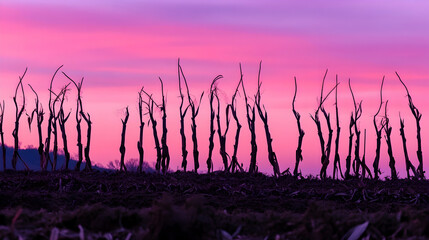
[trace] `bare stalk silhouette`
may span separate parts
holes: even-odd
[[[161,85],[162,101],[162,105],[160,106],[159,107],[162,113],[162,120],[163,126],[162,124],[163,130],[161,139],[162,149],[162,172],[165,174],[168,170],[170,162],[170,158],[169,149],[167,143],[167,131],[168,133],[167,127],[167,123],[166,118],[167,120],[166,108],[166,104],[164,92],[164,87],[163,82],[161,78],[159,78]]]
[[[209,94],[210,110],[210,126],[209,145],[209,149],[207,163],[208,173],[212,172],[213,170],[213,164],[212,157],[214,146],[214,136],[216,132],[214,129],[214,124],[215,112],[213,107],[213,103],[215,95],[216,90],[217,92],[217,88],[216,84],[220,77],[216,77],[212,82],[210,88]],[[183,96],[181,93],[182,103],[183,105]],[[188,108],[188,106],[185,110],[185,115]],[[182,141],[183,139],[184,133],[182,136]],[[181,120],[182,124],[183,120]],[[183,128],[183,124],[181,127]]]
[[[25,95],[22,81],[27,71],[27,67],[22,76],[19,77],[19,82],[16,88],[15,93],[13,99],[15,106],[16,111],[15,112],[15,127],[13,131],[12,135],[14,139],[14,150],[12,160],[12,166],[13,170],[16,170],[16,166],[18,159],[18,158],[22,161],[25,166],[27,170],[29,170],[28,166],[26,164],[21,158],[18,152],[19,148],[19,121],[25,109]],[[17,97],[19,89],[21,90],[22,96],[22,103],[21,107],[19,107],[17,101]]]
[[[185,124],[184,126],[186,114],[189,108],[189,105],[186,106],[184,110],[183,111],[184,103],[184,96],[182,92],[181,77],[180,67],[179,69],[178,67],[178,74],[179,90],[181,101],[179,111],[180,109],[180,127],[181,143],[182,159],[182,163],[181,165],[184,171],[185,172],[186,172],[187,164],[187,159],[188,153],[186,145]],[[208,168],[210,168],[209,165],[209,160],[207,160]]]
[[[412,170],[414,177],[418,177],[418,173],[417,173],[415,168],[411,162],[409,158],[407,147],[405,134],[404,127],[404,119],[401,118],[401,116],[399,116],[400,122],[400,133],[403,145],[404,156],[406,165],[407,177],[409,179],[411,179],[410,172],[409,174],[410,169]]]
[[[138,93],[139,97],[139,103],[138,101],[139,109],[139,121],[140,125],[139,130],[139,141],[137,142],[137,146],[139,154],[139,159],[138,172],[142,173],[143,169],[144,152],[143,145],[143,134],[145,123],[143,120],[143,104],[142,93],[141,91]]]
[[[75,171],[80,171],[80,168],[83,161],[83,148],[82,139],[81,122],[82,118],[81,111],[82,102],[81,97],[81,92],[83,81],[83,77],[80,82],[77,83],[66,74],[62,72],[75,86],[77,90],[78,95],[77,93],[76,110],[75,114],[76,124],[77,136],[78,156],[78,160],[75,167]]]
[[[217,101],[217,104],[218,108],[216,116],[218,128],[217,130],[219,138],[220,152],[224,166],[224,170],[225,172],[229,171],[228,155],[226,151],[226,136],[229,129],[230,118],[229,117],[229,108],[227,105],[226,109],[226,113],[225,119],[226,123],[224,132],[222,133],[221,127],[220,114],[220,103],[217,90],[216,92],[215,90],[215,97]]]
[[[405,84],[402,80],[397,72],[395,72],[400,81],[404,87],[407,93],[408,100],[409,104],[409,107],[416,121],[417,135],[417,148],[418,146],[417,152],[417,156],[419,163],[418,167],[417,168],[417,177],[423,179],[425,178],[424,173],[425,173],[423,169],[423,156],[422,152],[421,135],[421,129],[420,122],[422,115],[419,110],[415,106],[412,100],[412,98]]]
[[[120,148],[119,150],[121,154],[120,171],[127,171],[127,168],[125,164],[125,154],[126,150],[125,143],[125,139],[127,123],[129,118],[129,111],[127,106],[126,109],[125,118],[123,119],[121,119],[122,124],[121,143]]]
[[[68,113],[66,117],[63,106],[64,104],[66,94],[69,89],[68,90],[69,83],[68,85],[64,87],[62,91],[60,108],[58,116],[58,121],[60,128],[62,136],[63,143],[63,147],[65,159],[65,170],[69,170],[70,154],[68,148],[68,143],[66,129],[66,123],[70,116],[71,112]]]
[[[36,114],[36,121],[38,132],[38,137],[39,145],[38,150],[40,161],[40,166],[42,171],[45,164],[44,149],[44,147],[42,133],[42,124],[44,120],[44,114],[45,114],[41,103],[39,102],[39,98],[37,93],[29,83],[29,86],[34,93],[36,97],[35,102],[35,107],[31,115],[32,115],[30,120],[28,121],[31,123],[33,119],[33,114]]]
[[[196,173],[199,167],[199,153],[198,149],[197,132],[196,118],[199,112],[200,106],[204,93],[203,91],[201,95],[197,106],[196,103],[191,97],[189,89],[185,75],[184,75],[182,67],[180,65],[180,59],[178,62],[178,66],[180,73],[180,74],[183,78],[186,87],[188,99],[188,102],[191,109],[191,119],[192,123],[191,128],[192,132],[193,150],[194,166],[194,170]]]
[[[92,123],[91,118],[89,113],[86,113],[83,111],[82,102],[80,102],[81,104],[80,108],[81,110],[81,115],[87,124],[87,141],[86,145],[84,149],[85,161],[86,161],[85,170],[88,171],[92,171],[92,166],[89,153],[90,153],[91,134],[92,130]]]
[[[157,172],[160,172],[161,168],[161,164],[162,152],[157,130],[157,122],[154,117],[154,106],[158,107],[158,106],[155,102],[152,97],[152,95],[149,95],[142,87],[141,91],[147,95],[148,99],[147,101],[143,100],[142,101],[146,106],[148,112],[150,122],[152,125],[152,129],[157,157],[156,161],[155,168]]]
[[[363,166],[365,166],[366,154],[366,129],[364,129],[364,148],[363,152],[362,161]],[[366,172],[364,169],[362,172],[362,179],[365,179],[366,173]],[[371,172],[369,171],[368,171],[369,173]]]
[[[305,133],[302,128],[300,120],[301,116],[295,109],[295,103],[297,92],[297,84],[296,77],[294,77],[295,84],[295,88],[294,95],[292,103],[292,110],[297,122],[298,131],[299,135],[298,140],[298,145],[296,151],[296,158],[295,167],[293,172],[294,176],[302,175],[301,174],[301,172],[298,172],[299,168],[299,164],[302,160],[303,162],[302,149],[302,144]]]
[[[45,144],[44,156],[45,160],[43,168],[43,171],[47,169],[47,165],[49,162],[53,168],[53,164],[52,161],[50,157],[50,151],[51,135],[53,130],[52,127],[52,123],[54,119],[55,115],[55,114],[53,110],[53,106],[55,103],[52,98],[53,92],[52,88],[55,77],[58,72],[63,66],[62,64],[59,68],[57,68],[51,79],[50,83],[49,92],[49,100],[48,105],[49,109],[49,113],[47,133]]]
[[[251,137],[251,152],[250,156],[251,156],[249,169],[249,173],[254,173],[258,172],[257,164],[256,160],[257,152],[256,135],[255,128],[255,107],[256,103],[254,102],[253,106],[250,105],[248,99],[245,89],[244,85],[244,81],[242,79],[241,83],[242,83],[243,94],[245,99],[246,115],[247,122]],[[241,64],[239,65],[240,69],[240,75],[243,76],[242,71]]]
[[[241,73],[240,75],[240,80],[232,97],[232,101],[231,102],[227,107],[229,107],[232,115],[236,123],[236,128],[235,141],[233,150],[233,154],[231,160],[231,164],[229,167],[231,172],[236,172],[234,171],[240,170],[241,172],[245,171],[239,163],[237,157],[238,148],[240,133],[242,126],[239,121],[237,114],[236,103],[236,97],[239,90],[239,88],[242,83],[243,79],[243,75]]]
[[[330,90],[326,96],[323,96],[324,84],[328,72],[328,68],[324,75],[322,82],[320,99],[319,100],[319,104],[314,114],[310,116],[316,124],[321,150],[321,161],[322,167],[320,173],[321,180],[327,177],[326,171],[329,164],[329,157],[331,145],[332,137],[332,133],[333,131],[330,124],[330,117],[328,113],[324,110],[323,104],[332,92],[336,89],[338,85],[336,85]],[[328,141],[325,147],[325,142],[319,117],[319,110],[323,113],[327,123],[329,134]]]
[[[57,161],[58,157],[58,130],[57,123],[59,120],[60,111],[59,110],[57,114],[56,108],[56,104],[59,103],[61,104],[61,99],[63,94],[64,96],[65,92],[65,89],[67,89],[67,85],[65,88],[61,89],[60,93],[56,95],[53,91],[52,94],[56,96],[55,97],[54,101],[52,103],[52,109],[51,109],[53,116],[52,120],[49,124],[53,125],[52,126],[52,133],[54,137],[53,153],[53,157],[52,170],[56,170]]]
[[[381,172],[379,168],[380,155],[381,145],[381,137],[385,122],[383,121],[380,122],[380,127],[378,127],[378,124],[376,119],[381,110],[383,104],[382,95],[382,91],[384,83],[384,77],[385,79],[384,75],[383,77],[380,89],[380,102],[379,107],[377,111],[373,117],[373,123],[376,133],[377,138],[376,141],[376,155],[373,163],[374,173],[374,177],[375,179],[379,179],[379,174],[381,174]]]
[[[353,138],[354,136],[353,131],[354,121],[353,116],[353,112],[352,112],[350,117],[349,130],[349,139],[348,150],[348,154],[346,158],[346,164],[345,179],[350,179],[351,177],[350,170],[351,172],[351,158],[353,142]]]
[[[336,130],[335,149],[334,163],[333,174],[333,179],[334,179],[339,176],[338,174],[338,170],[342,178],[344,178],[341,168],[340,158],[339,153],[339,144],[341,128],[339,122],[339,118],[338,101],[337,97],[338,93],[338,86],[335,90],[335,101],[336,121]],[[336,85],[338,85],[338,75],[336,75]]]
[[[362,115],[362,101],[360,101],[357,105],[351,85],[351,83],[350,78],[348,82],[349,84],[349,88],[352,96],[354,107],[354,117],[353,115],[354,123],[354,129],[356,137],[355,146],[353,165],[354,172],[356,177],[359,177],[360,167],[362,167],[362,174],[365,175],[365,171],[369,173],[368,174],[372,179],[372,175],[371,172],[364,161],[361,160],[360,155],[360,136],[361,132],[359,129],[358,125],[358,121]]]
[[[264,105],[261,106],[261,94],[260,89],[262,84],[260,80],[261,70],[261,66],[262,62],[261,61],[259,65],[258,78],[258,89],[256,94],[255,95],[255,103],[260,117],[264,124],[264,126],[266,137],[268,152],[268,157],[269,161],[273,168],[273,172],[275,177],[279,177],[280,175],[280,171],[276,155],[273,149],[272,144],[273,139],[272,139],[268,124],[268,115]]]
[[[2,147],[2,151],[3,167],[4,172],[6,169],[6,148],[4,143],[4,139],[3,122],[4,119],[5,103],[3,99],[3,103],[0,103],[0,134]]]
[[[386,100],[385,107],[385,115],[383,119],[384,122],[383,122],[385,134],[385,138],[388,149],[389,161],[389,166],[391,170],[391,178],[394,180],[398,179],[397,178],[397,174],[395,166],[395,159],[393,155],[391,140],[391,136],[392,128],[389,124],[389,120],[390,121],[387,115],[388,100],[387,102]]]

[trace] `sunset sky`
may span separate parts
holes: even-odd
[[[13,144],[14,107],[12,97],[20,76],[29,67],[24,82],[28,113],[34,106],[34,96],[27,84],[31,84],[40,96],[44,109],[48,108],[49,81],[56,68],[64,64],[63,71],[76,80],[84,77],[83,92],[83,109],[91,114],[93,125],[92,159],[97,164],[105,165],[110,161],[120,158],[119,150],[122,118],[128,105],[131,113],[126,142],[126,159],[137,158],[138,123],[137,94],[143,85],[157,100],[161,98],[158,76],[164,80],[167,94],[168,140],[172,157],[171,170],[179,169],[181,160],[179,126],[177,62],[179,57],[192,94],[196,97],[209,90],[211,80],[220,73],[224,76],[219,85],[222,107],[228,103],[239,80],[239,62],[242,66],[247,93],[253,98],[257,84],[258,63],[262,60],[262,100],[268,112],[270,128],[273,136],[273,145],[282,171],[294,166],[298,133],[291,106],[294,89],[294,75],[298,79],[297,111],[301,114],[305,134],[303,148],[304,160],[301,165],[303,174],[317,174],[320,168],[320,151],[316,128],[309,115],[315,111],[323,74],[329,68],[325,89],[335,86],[335,74],[339,75],[339,105],[342,128],[340,145],[342,165],[347,154],[348,122],[352,107],[352,101],[347,82],[350,77],[357,101],[363,100],[363,114],[359,129],[367,129],[367,141],[366,158],[372,170],[375,148],[375,134],[371,118],[378,108],[380,81],[385,74],[384,100],[389,100],[389,113],[393,129],[392,137],[399,176],[406,177],[402,145],[399,133],[399,113],[405,118],[410,160],[417,166],[415,121],[408,108],[405,90],[395,76],[396,70],[408,86],[415,104],[423,114],[422,123],[423,159],[429,159],[427,148],[429,141],[428,104],[425,96],[429,91],[429,2],[423,0],[401,1],[397,0],[331,1],[195,1],[110,1],[53,1],[1,0],[0,8],[0,99],[6,101],[5,126],[5,139],[8,146]],[[209,100],[205,94],[197,121],[201,171],[206,171],[209,128]],[[237,102],[239,117],[243,126],[239,149],[239,160],[247,170],[249,165],[250,139],[245,117],[244,99],[241,92]],[[272,170],[268,163],[265,138],[262,122],[257,118],[258,164],[261,171],[271,174]],[[21,146],[38,145],[35,125],[30,133],[24,116],[21,123],[20,136]],[[156,160],[151,127],[146,126],[144,136],[145,160],[152,163]],[[73,156],[77,155],[75,123],[72,118],[68,123],[69,147]],[[385,174],[389,174],[387,149],[383,138],[381,168]],[[214,170],[222,169],[218,139],[215,135]],[[232,121],[227,141],[227,150],[232,154],[235,125]],[[68,95],[67,109],[74,111],[76,92],[73,88]],[[54,83],[55,92],[69,82],[59,74]],[[335,125],[333,98],[329,98],[325,105]],[[190,122],[189,115],[186,121],[188,144],[188,151],[192,153]],[[190,154],[188,160],[188,169],[194,169]],[[161,115],[157,112],[158,121],[161,125]],[[327,172],[332,175],[332,163]]]

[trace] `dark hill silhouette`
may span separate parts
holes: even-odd
[[[30,170],[36,171],[40,171],[40,160],[38,152],[36,148],[31,147],[26,149],[20,149],[19,154],[28,166]],[[13,154],[13,148],[6,145],[6,169],[12,169],[11,161],[10,160]],[[57,170],[64,169],[65,163],[65,157],[63,153],[58,154],[57,166]],[[18,160],[16,167],[17,170],[27,170],[21,160]],[[77,161],[72,158],[69,163],[69,169],[74,169],[76,165]],[[104,171],[112,170],[106,168],[94,165],[96,166],[93,166],[95,170]],[[83,170],[86,165],[82,163],[81,170]],[[49,163],[48,170],[52,169]],[[51,159],[53,159],[52,151],[51,154]]]

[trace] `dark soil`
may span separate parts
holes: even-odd
[[[334,180],[302,179],[298,180],[290,176],[284,176],[277,179],[260,174],[250,175],[245,173],[235,174],[215,173],[210,175],[178,172],[165,175],[156,174],[116,173],[101,172],[87,173],[65,172],[48,173],[32,172],[0,172],[0,238],[16,239],[20,237],[27,239],[264,239],[340,239],[344,237],[374,239],[403,239],[414,237],[421,239],[429,238],[429,181],[404,180],[390,181],[357,180],[338,181]]]

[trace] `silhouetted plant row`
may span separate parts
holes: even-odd
[[[322,82],[319,100],[315,112],[309,115],[316,125],[321,151],[321,163],[320,178],[327,178],[327,171],[330,161],[334,130],[331,124],[331,115],[324,107],[324,103],[334,91],[335,93],[335,118],[336,128],[333,178],[379,178],[380,150],[383,130],[388,153],[392,179],[397,179],[397,172],[395,166],[396,161],[393,155],[391,138],[392,130],[387,112],[388,108],[388,101],[383,102],[383,92],[384,76],[381,82],[380,93],[380,103],[377,111],[373,116],[373,123],[376,135],[376,147],[375,158],[373,162],[373,172],[368,166],[366,160],[366,129],[364,130],[363,153],[361,158],[361,130],[359,126],[359,121],[362,115],[362,101],[356,101],[351,84],[350,78],[348,84],[354,108],[350,116],[348,154],[345,160],[346,168],[343,175],[339,153],[341,131],[337,98],[339,81],[336,75],[336,84],[324,95],[324,86],[328,70],[326,70]],[[257,91],[252,97],[246,94],[242,70],[240,65],[240,78],[230,101],[226,106],[221,106],[217,84],[224,76],[218,75],[212,80],[209,91],[210,119],[209,149],[206,164],[208,173],[213,172],[213,154],[216,129],[216,124],[220,151],[224,172],[243,172],[244,168],[237,158],[240,135],[242,126],[237,115],[237,96],[241,89],[245,102],[247,124],[251,138],[250,164],[248,170],[251,174],[258,172],[257,161],[257,151],[255,121],[257,112],[263,124],[267,143],[268,159],[273,168],[274,176],[278,177],[284,174],[288,174],[289,169],[280,173],[277,157],[273,149],[271,133],[269,127],[267,111],[261,101],[261,62],[259,66]],[[80,170],[84,157],[86,162],[85,170],[91,171],[90,149],[91,133],[91,119],[90,114],[84,112],[81,94],[83,79],[79,82],[70,78],[66,73],[61,72],[71,81],[58,92],[54,92],[52,88],[55,77],[62,67],[61,65],[55,72],[50,82],[48,107],[49,113],[46,141],[43,143],[42,125],[45,113],[35,90],[29,85],[35,96],[35,106],[31,113],[27,113],[30,130],[35,116],[37,125],[39,145],[38,149],[41,170],[45,172],[50,164],[52,170],[56,170],[58,151],[58,125],[61,132],[65,158],[65,170],[69,169],[70,154],[68,148],[66,129],[66,123],[70,116],[71,112],[66,113],[63,106],[70,84],[74,85],[77,91],[76,110],[75,114],[77,135],[78,159],[75,170]],[[139,119],[139,139],[137,143],[137,147],[139,154],[139,162],[138,171],[142,173],[144,160],[143,133],[145,124],[144,116],[148,116],[152,130],[156,152],[156,159],[155,168],[157,172],[167,173],[170,162],[170,156],[167,140],[167,112],[163,81],[159,78],[161,86],[161,102],[156,102],[152,94],[145,91],[143,86],[138,93]],[[196,121],[204,94],[203,91],[197,101],[192,98],[186,77],[178,60],[178,83],[180,98],[180,128],[182,161],[181,166],[183,171],[187,171],[188,159],[188,153],[186,143],[185,126],[186,114],[190,113],[193,149],[194,172],[200,168]],[[400,130],[406,166],[407,178],[413,178],[424,179],[420,121],[422,115],[414,104],[407,87],[398,74],[396,73],[399,80],[406,90],[409,107],[416,121],[417,131],[417,158],[419,164],[416,169],[410,160],[406,144],[404,119],[400,116]],[[14,149],[11,161],[13,170],[16,170],[17,161],[21,160],[25,167],[29,169],[25,162],[19,155],[19,127],[20,119],[25,110],[26,101],[23,80],[28,69],[20,76],[13,99],[15,107],[15,126],[12,134],[14,138]],[[301,124],[301,116],[295,107],[298,90],[298,85],[295,77],[295,88],[292,104],[292,111],[296,119],[298,131],[298,145],[296,151],[293,175],[297,177],[301,175],[299,165],[303,160],[302,145],[305,134]],[[127,106],[122,124],[121,142],[119,150],[121,157],[119,171],[127,171],[125,160],[125,145],[127,125],[130,113]],[[227,153],[226,146],[231,117],[235,120],[236,128],[232,157]],[[3,121],[5,106],[4,100],[0,105],[0,133],[3,156],[3,169],[6,169],[6,161],[3,126]],[[160,140],[157,129],[157,120],[154,115],[155,110],[159,110],[162,115],[162,132]],[[81,124],[83,118],[87,125],[87,137],[86,146],[83,150]],[[322,123],[324,119],[328,133],[328,140],[324,138]],[[222,109],[225,109],[225,128],[222,132]],[[53,135],[53,159],[50,158],[50,143]],[[17,98],[19,91],[22,95],[22,103],[18,105]],[[384,116],[379,118],[384,103]],[[183,82],[186,89],[184,94],[183,87]],[[353,162],[352,157],[353,147],[354,151]],[[323,120],[319,117],[323,113]]]

